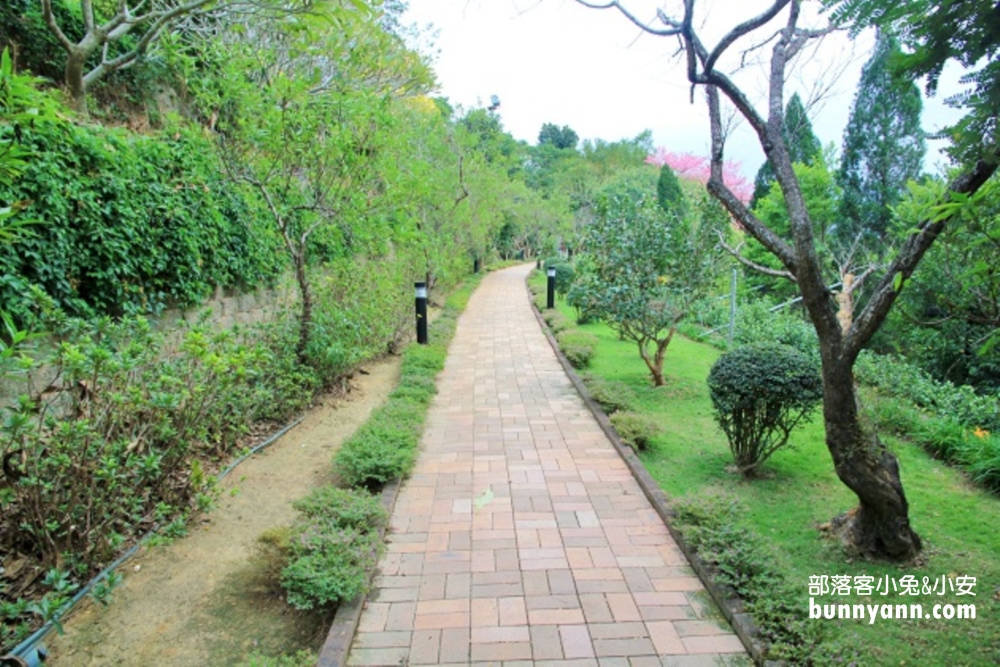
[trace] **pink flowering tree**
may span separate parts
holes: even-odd
[[[669,151],[664,147],[658,147],[646,158],[645,163],[661,167],[667,164],[681,178],[693,180],[703,184],[707,184],[711,175],[711,164],[709,158],[686,153],[677,153]],[[749,202],[752,196],[753,186],[741,172],[742,166],[739,162],[728,160],[723,163],[723,179],[728,188],[745,204]]]

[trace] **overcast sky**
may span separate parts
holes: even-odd
[[[709,135],[706,104],[699,95],[691,105],[683,65],[676,56],[677,40],[645,34],[615,11],[586,9],[572,0],[410,0],[406,21],[433,28],[437,35],[424,39],[420,50],[433,53],[441,94],[465,108],[488,105],[493,93],[501,99],[500,115],[505,128],[517,138],[535,144],[542,124],[548,122],[571,126],[582,139],[600,138],[611,141],[635,136],[646,128],[652,130],[655,144],[676,152],[708,155]],[[800,58],[798,73],[790,75],[786,99],[797,89],[806,99],[817,81],[833,83],[823,102],[811,110],[814,129],[824,145],[833,142],[839,147],[862,65],[868,56],[874,37],[863,34],[854,44],[843,35],[828,37],[818,50]],[[756,0],[710,0],[704,4],[708,37],[754,14],[769,3]],[[726,157],[742,162],[744,173],[751,178],[764,159],[756,140],[744,125],[736,130],[727,145]],[[932,131],[953,120],[954,113],[937,100],[925,100],[924,128]],[[746,69],[742,83],[760,95],[765,72],[757,66]],[[669,3],[634,0],[625,4],[644,16]],[[932,146],[926,166],[931,171],[942,161]],[[942,92],[948,91],[953,75],[942,80]],[[831,68],[841,73],[835,79],[827,74]]]

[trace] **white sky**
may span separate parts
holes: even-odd
[[[434,28],[433,47],[420,50],[433,53],[441,94],[465,108],[488,105],[492,93],[501,99],[500,117],[508,132],[534,145],[543,122],[568,125],[583,139],[599,138],[611,141],[635,136],[647,128],[653,131],[654,143],[673,151],[707,155],[709,143],[707,107],[699,95],[692,106],[682,61],[675,57],[677,40],[642,33],[615,10],[588,10],[572,0],[412,0],[404,21]],[[834,142],[839,147],[860,71],[874,39],[869,33],[853,44],[843,35],[829,36],[816,52],[800,58],[799,74],[790,74],[785,101],[797,90],[807,100],[810,89],[828,66],[842,71],[822,103],[810,112],[814,130],[824,145]],[[709,0],[705,4],[708,29],[727,28],[757,13],[767,3],[759,0]],[[727,145],[726,157],[743,163],[743,173],[752,179],[764,156],[746,125],[737,128]],[[924,129],[933,130],[954,120],[956,114],[941,102],[957,76],[946,71],[938,98],[925,100]],[[672,7],[675,3],[634,0],[625,4],[645,19],[659,6]],[[751,90],[761,91],[764,69],[749,68],[741,81]],[[930,141],[926,167],[932,171],[942,160]]]

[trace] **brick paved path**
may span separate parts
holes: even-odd
[[[524,284],[527,268],[518,267],[487,275],[461,318],[428,420],[416,471],[402,487],[392,519],[388,547],[348,659],[350,665],[446,664],[707,665],[746,654],[736,635],[705,617],[710,600],[657,515],[565,375],[532,314]]]

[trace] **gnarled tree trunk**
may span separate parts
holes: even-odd
[[[833,520],[841,529],[851,545],[864,555],[903,559],[914,557],[921,550],[921,540],[910,526],[907,500],[902,486],[897,459],[874,434],[866,431],[860,423],[851,361],[824,354],[822,371],[824,391],[823,411],[827,446],[832,456],[838,478],[858,496],[859,507]]]

